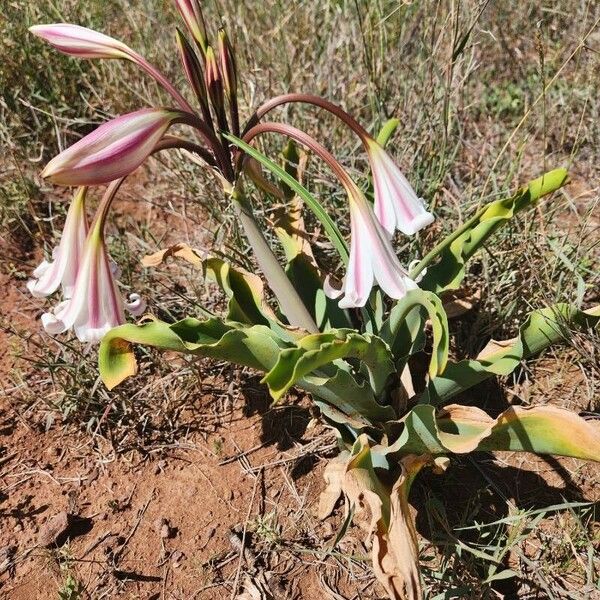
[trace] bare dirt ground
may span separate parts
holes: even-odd
[[[5,260],[0,285],[4,291],[0,337],[0,366],[4,392],[0,400],[0,598],[25,600],[53,598],[179,598],[266,597],[267,589],[278,598],[317,598],[330,585],[341,593],[373,590],[374,583],[362,557],[368,555],[360,536],[348,536],[335,551],[341,558],[326,553],[344,516],[340,514],[321,524],[314,515],[322,480],[322,458],[335,455],[335,437],[311,417],[309,399],[293,397],[291,403],[273,408],[254,374],[203,363],[202,384],[179,405],[176,397],[167,400],[175,406],[168,417],[177,420],[176,435],[146,435],[146,423],[131,423],[116,444],[110,424],[114,404],[107,403],[106,411],[91,430],[83,430],[76,420],[62,419],[52,407],[53,400],[64,400],[64,389],[56,390],[48,370],[26,360],[40,343],[45,343],[39,334],[41,307],[27,295],[23,264],[33,264],[41,255],[39,250],[10,241],[1,248]],[[152,217],[148,208],[125,204],[121,209],[142,219]],[[83,390],[80,402],[93,395],[94,389]],[[153,394],[167,394],[159,380]],[[179,357],[166,355],[167,363],[177,363]]]

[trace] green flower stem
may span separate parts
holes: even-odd
[[[318,328],[273,252],[249,209],[239,185],[230,193],[234,209],[244,229],[246,237],[252,247],[258,263],[270,286],[278,300],[282,310],[292,325],[300,327],[312,333],[319,333]]]

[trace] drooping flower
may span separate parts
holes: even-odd
[[[30,27],[30,32],[44,40],[63,53],[72,56],[89,59],[95,58],[112,59],[132,59],[133,52],[126,44],[106,35],[82,26],[65,23],[55,23],[57,24],[37,25]]]
[[[391,237],[396,229],[407,235],[411,235],[433,222],[434,218],[433,214],[427,211],[422,199],[419,198],[406,178],[384,148],[371,138],[365,141],[372,172],[375,198],[374,211],[380,223]]]
[[[138,294],[131,294],[127,304],[123,301],[115,279],[116,273],[107,251],[104,236],[104,226],[109,205],[118,188],[119,182],[109,186],[86,240],[72,296],[56,306],[54,310],[42,315],[42,324],[47,332],[54,335],[73,329],[78,339],[85,342],[98,342],[111,329],[125,322],[125,308],[134,316],[139,316],[145,309],[145,303]]]
[[[335,298],[345,294],[339,304],[340,308],[360,307],[365,306],[373,286],[376,282],[387,295],[395,299],[400,299],[409,291],[418,287],[400,263],[393,249],[389,236],[378,220],[371,205],[357,185],[331,153],[313,138],[304,132],[287,124],[268,122],[256,125],[246,132],[243,139],[248,142],[261,133],[281,133],[307,146],[329,165],[340,181],[348,194],[351,220],[351,244],[347,270],[342,291],[334,292],[328,281],[325,286],[325,293],[330,297]]]
[[[387,295],[395,299],[400,299],[409,291],[418,287],[398,260],[387,234],[378,221],[371,206],[357,186],[347,186],[349,200],[351,223],[351,244],[349,262],[342,290],[344,296],[339,303],[340,308],[360,307],[365,306],[374,283],[378,284]]]
[[[127,175],[141,165],[154,149],[172,123],[184,121],[186,113],[174,110],[147,108],[120,116],[100,125],[97,129],[62,152],[50,161],[41,174],[54,183],[66,185],[93,185],[105,183]]]
[[[49,296],[62,286],[64,298],[71,298],[81,260],[85,241],[89,230],[85,209],[86,187],[81,187],[77,191],[69,208],[59,245],[53,250],[52,261],[44,261],[34,270],[32,279],[27,283],[27,287],[34,297],[42,297]]]
[[[152,77],[171,95],[182,109],[187,112],[193,112],[192,108],[182,95],[178,92],[170,81],[153,65],[138,53],[122,42],[104,34],[82,26],[65,23],[54,23],[56,24],[36,25],[29,28],[30,32],[49,43],[62,53],[78,58],[87,59],[123,59],[128,60],[136,64]]]
[[[319,107],[336,116],[355,132],[360,139],[367,153],[373,176],[375,199],[375,213],[379,221],[391,237],[396,229],[410,236],[434,221],[434,216],[428,212],[422,200],[416,194],[408,181],[393,160],[380,144],[350,115],[340,107],[320,97],[309,94],[290,93],[272,98],[259,107],[249,122],[253,125],[265,115],[276,107],[292,102],[308,103]]]

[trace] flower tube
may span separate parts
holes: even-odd
[[[109,36],[82,26],[65,23],[35,25],[29,28],[30,32],[47,42],[62,53],[79,58],[92,59],[96,58],[107,59],[124,59],[131,60],[134,53],[126,44]]]
[[[73,329],[78,339],[85,342],[98,342],[111,329],[125,322],[125,308],[133,315],[138,316],[145,310],[145,302],[136,294],[131,294],[128,303],[124,302],[117,287],[113,266],[107,252],[104,236],[104,228],[109,206],[123,180],[117,180],[110,185],[103,199],[86,240],[72,296],[56,306],[54,310],[42,315],[42,323],[46,331],[53,335]]]
[[[377,141],[371,138],[366,141],[373,180],[375,201],[374,206],[374,212],[382,226],[391,237],[396,229],[407,235],[412,235],[433,222],[434,215],[426,210],[423,200],[417,196],[409,182],[389,155]]]
[[[77,191],[69,208],[59,245],[53,250],[51,263],[45,260],[33,271],[33,279],[27,282],[27,287],[34,297],[42,297],[49,296],[62,286],[64,298],[71,298],[83,252],[84,245],[89,230],[85,209],[86,187],[81,187]]]

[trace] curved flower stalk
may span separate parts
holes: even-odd
[[[86,59],[125,59],[135,63],[159,83],[175,100],[184,111],[193,112],[192,108],[182,95],[178,92],[170,81],[155,67],[139,54],[122,42],[106,35],[82,26],[65,23],[37,25],[30,27],[29,31],[38,37],[44,40],[61,52],[70,56]]]
[[[264,116],[276,107],[284,104],[297,102],[315,105],[333,114],[345,123],[360,139],[367,154],[372,174],[374,189],[374,211],[379,221],[391,237],[396,229],[407,235],[414,234],[434,221],[433,213],[428,212],[424,204],[388,153],[352,116],[338,106],[320,97],[308,94],[286,94],[274,98],[263,104],[249,121],[249,126],[255,124]]]
[[[89,228],[85,209],[86,187],[79,187],[70,205],[59,245],[53,250],[51,262],[45,260],[34,270],[32,279],[27,283],[27,287],[34,297],[43,297],[51,295],[62,286],[64,298],[71,298],[83,252],[85,242]]]
[[[334,294],[329,287],[331,297],[345,295],[338,305],[342,308],[361,307],[366,304],[374,283],[378,284],[389,297],[399,299],[405,296],[407,292],[418,287],[400,263],[385,231],[377,220],[372,208],[362,192],[339,163],[321,144],[305,133],[293,127],[283,124],[270,122],[257,125],[245,134],[244,141],[248,142],[261,133],[272,132],[286,135],[307,146],[328,164],[339,179],[348,194],[351,219],[351,247],[348,268],[344,281],[343,289]]]
[[[42,314],[42,323],[46,331],[51,334],[58,334],[73,329],[79,340],[85,342],[98,342],[111,329],[126,322],[124,308],[135,316],[141,315],[145,309],[145,303],[138,294],[131,294],[128,303],[124,303],[117,286],[113,265],[107,251],[104,236],[104,227],[110,204],[123,181],[119,180],[112,183],[107,190],[93,222],[85,243],[72,295],[55,307],[54,311]]]
[[[175,123],[194,122],[194,116],[180,111],[165,109],[152,109],[148,108],[123,115],[100,125],[97,129],[62,152],[50,161],[42,172],[42,176],[55,183],[66,185],[95,185],[105,183],[126,176],[143,163],[164,136],[169,127]]]

